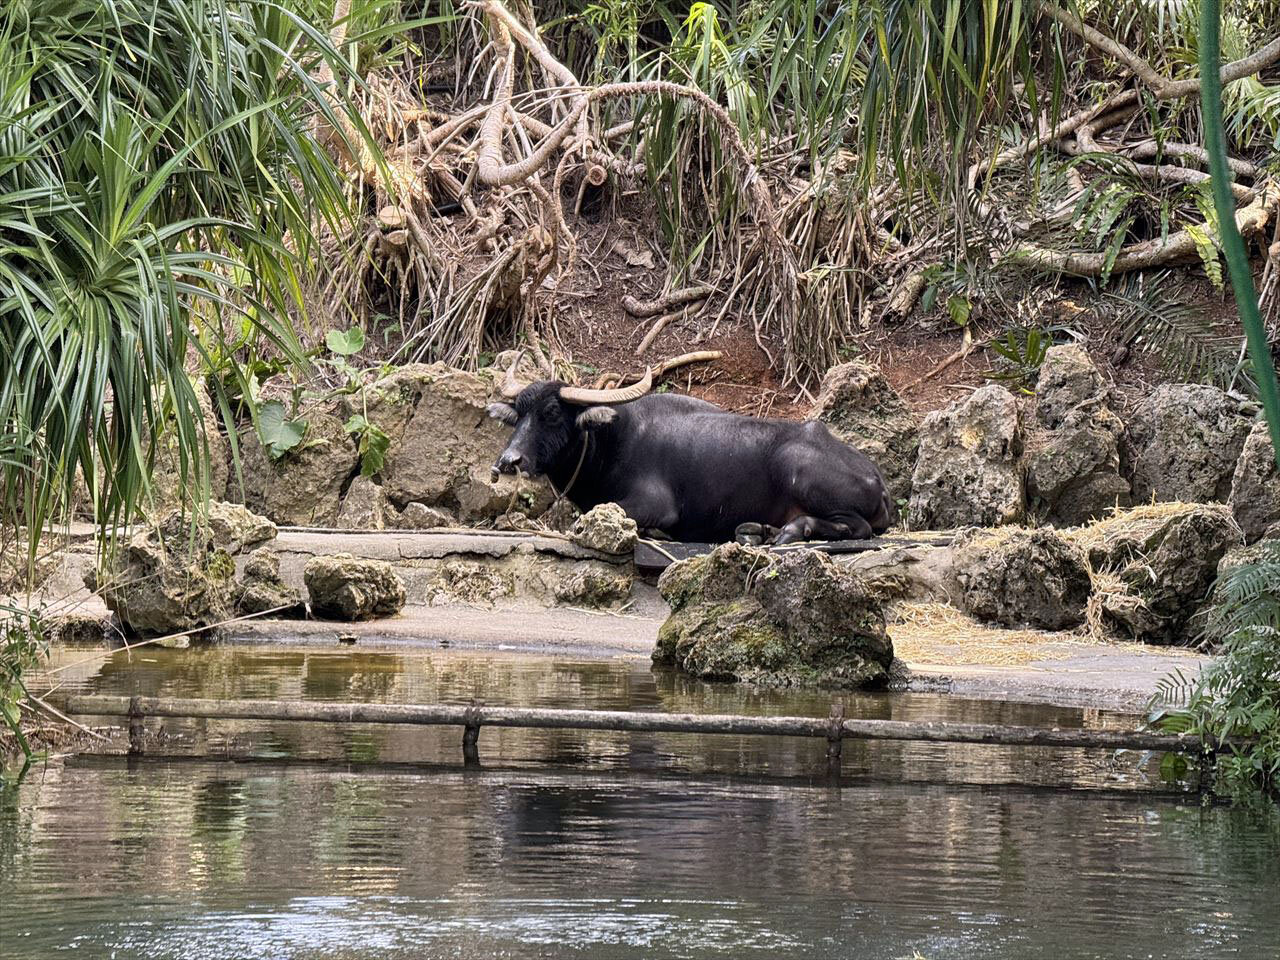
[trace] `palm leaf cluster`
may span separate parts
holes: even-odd
[[[160,429],[175,430],[181,472],[202,472],[202,436],[189,369],[192,360],[225,344],[224,329],[244,326],[290,353],[295,340],[288,314],[297,305],[315,222],[349,215],[340,177],[312,130],[333,109],[312,78],[321,59],[340,64],[325,35],[308,25],[315,12],[290,3],[223,0],[16,0],[0,7],[0,503],[7,529],[38,529],[64,512],[78,471],[88,480],[97,518],[112,525],[126,519],[145,497],[154,442]]]

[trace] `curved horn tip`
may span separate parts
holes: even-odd
[[[644,376],[636,382],[626,387],[600,390],[568,386],[560,388],[560,398],[566,402],[585,405],[602,404],[621,404],[637,399],[651,390],[653,381],[652,369],[647,367]]]
[[[517,351],[516,356],[506,373],[505,377],[500,389],[501,395],[508,399],[516,399],[527,385],[516,378],[516,371],[526,352],[522,349]]]

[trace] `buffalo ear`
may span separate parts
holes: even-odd
[[[602,405],[589,407],[577,416],[575,423],[579,429],[588,430],[607,425],[613,422],[617,416],[617,412],[612,406]]]
[[[508,426],[513,426],[517,423],[519,416],[515,408],[509,404],[501,402],[495,402],[489,404],[486,409],[489,417],[499,421]]]

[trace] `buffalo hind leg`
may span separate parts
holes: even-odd
[[[873,535],[871,526],[860,516],[851,517],[848,522],[833,521],[809,515],[800,515],[786,524],[774,542],[775,546],[794,542],[812,540],[868,539]]]

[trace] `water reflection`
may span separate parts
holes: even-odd
[[[141,958],[540,956],[667,957],[806,956],[996,958],[1273,956],[1280,932],[1273,901],[1280,886],[1280,822],[1224,808],[1181,807],[1144,796],[885,784],[834,787],[698,778],[675,781],[628,771],[386,772],[296,764],[139,761],[90,756],[51,766],[1,802],[3,948],[36,958],[73,948],[82,956]]]
[[[755,956],[1008,958],[1273,956],[1280,937],[1280,822],[1222,808],[1183,807],[1152,794],[1151,759],[1138,755],[926,744],[846,743],[842,780],[823,777],[825,743],[785,739],[484,729],[481,770],[462,770],[458,729],[174,721],[152,725],[165,736],[148,748],[168,758],[75,757],[49,764],[0,796],[0,957],[200,958],[649,957]],[[835,699],[851,716],[1077,726],[1129,726],[1132,719],[1101,712],[928,696],[773,691],[692,682],[633,660],[581,661],[442,651],[215,649],[119,652],[99,668],[80,670],[63,690],[144,695],[513,704],[670,711],[825,715]]]
[[[847,716],[917,720],[924,719],[1069,727],[1128,727],[1133,718],[1074,708],[969,700],[938,695],[769,690],[736,684],[707,684],[651,667],[642,659],[572,660],[498,653],[431,650],[284,650],[266,647],[217,646],[184,650],[119,651],[97,671],[72,681],[62,690],[127,695],[469,703],[637,710],[826,716],[834,702],[844,705]],[[807,740],[486,728],[479,739],[482,762],[491,765],[550,765],[598,769],[810,776],[824,770],[825,742]],[[1144,755],[932,744],[854,743],[844,744],[843,773],[849,777],[935,782],[1007,783],[1148,789],[1158,785],[1150,758]],[[460,730],[452,728],[374,727],[245,722],[153,721],[149,727],[166,735],[152,752],[399,763],[456,764],[460,758]]]

